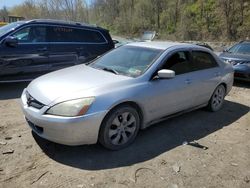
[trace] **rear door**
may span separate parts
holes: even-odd
[[[76,49],[79,59],[79,63],[85,63],[108,51],[110,49],[110,45],[109,45],[107,40],[103,34],[99,31],[97,29],[83,28],[75,28],[74,31],[74,41],[77,42],[78,46]]]
[[[51,63],[51,70],[55,70],[66,67],[71,66],[82,63],[85,63],[95,58],[110,49],[107,41],[103,35],[97,30],[78,27],[58,26],[50,26],[49,32],[50,50],[49,59]]]
[[[9,77],[9,79],[24,79],[33,78],[34,76],[46,73],[48,70],[48,57],[49,45],[47,39],[47,30],[45,26],[35,25],[30,26],[25,26],[14,32],[11,36],[18,38],[18,45],[15,47],[10,47],[3,44],[1,52],[1,58],[4,63],[4,65],[0,73],[2,78],[5,77]]]
[[[193,74],[191,74],[189,78],[190,82],[190,85],[194,86],[193,87],[194,99],[195,97],[194,104],[197,105],[203,104],[207,102],[208,102],[212,94],[216,87],[220,82],[221,78],[221,74],[219,65],[211,54],[207,52],[198,50],[193,50],[192,53],[192,66]]]
[[[50,71],[56,70],[70,66],[72,66],[78,63],[78,55],[76,52],[76,48],[77,50],[78,46],[74,41],[74,32],[73,28],[61,26],[55,26],[57,25],[53,26],[48,26],[48,33],[50,45],[49,59],[50,65]]]

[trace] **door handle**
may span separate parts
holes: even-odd
[[[219,73],[221,72],[217,72],[213,75],[218,76],[222,75]]]
[[[40,52],[44,52],[48,51],[47,47],[42,47],[44,48],[38,48],[37,51]]]
[[[185,82],[187,84],[191,84],[191,80],[190,79],[186,79]]]
[[[85,48],[81,47],[77,47],[79,48],[76,48],[76,50],[83,50]]]

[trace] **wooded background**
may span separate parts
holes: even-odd
[[[0,10],[0,16],[4,14],[22,16],[27,19],[40,18],[45,18],[69,20],[80,22],[84,22],[98,25],[109,29],[112,34],[131,37],[140,35],[143,30],[156,30],[160,38],[174,40],[194,40],[217,41],[234,41],[247,39],[250,35],[250,0],[27,0],[23,3],[9,9],[4,8]]]

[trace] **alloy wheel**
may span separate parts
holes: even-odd
[[[122,112],[124,113],[117,114],[113,120],[108,132],[109,138],[112,144],[117,145],[125,144],[126,143],[132,138],[136,131],[137,124],[135,116],[130,112]]]
[[[211,107],[212,107],[214,111],[216,111],[221,108],[222,105],[224,101],[225,93],[225,89],[223,85],[221,85],[217,87],[212,97],[211,103]]]

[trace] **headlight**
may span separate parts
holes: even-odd
[[[94,99],[94,97],[87,97],[89,98],[85,98],[68,101],[57,104],[51,107],[46,113],[47,114],[62,116],[66,116],[71,117],[84,115],[87,111],[92,103],[93,103]]]

